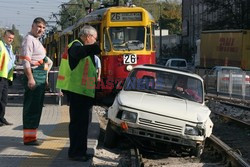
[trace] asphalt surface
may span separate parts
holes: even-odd
[[[6,113],[5,118],[14,125],[0,127],[0,167],[63,167],[92,166],[92,159],[86,162],[81,162],[68,160],[67,153],[69,145],[68,130],[69,117],[68,106],[64,105],[60,106],[57,102],[56,97],[52,96],[50,97],[46,97],[42,115],[40,125],[38,129],[38,138],[41,142],[41,145],[37,146],[27,146],[23,144],[22,117],[22,97],[18,97],[10,96],[8,105],[6,109]],[[89,127],[88,144],[88,153],[94,155],[98,140],[100,128],[97,114],[94,111],[92,114],[92,121]]]

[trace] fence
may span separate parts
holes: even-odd
[[[58,74],[58,67],[52,67],[51,72],[50,70],[48,78],[49,80],[49,85],[48,89],[46,89],[45,93],[45,97],[51,97],[56,100],[55,101],[61,105],[62,98],[61,95],[60,90],[56,88],[56,82]],[[8,92],[8,96],[11,98],[19,97],[23,97],[24,93],[24,89],[22,81],[23,75],[24,75],[23,70],[22,68],[17,68],[14,72],[14,79],[12,84],[9,88]]]
[[[209,74],[209,71],[204,69],[200,69],[196,70],[196,73],[200,75],[204,80],[206,92],[209,93],[226,96],[230,98],[236,98],[245,100],[249,100],[250,98],[250,72],[248,71],[229,71],[231,70],[219,71],[214,74]]]

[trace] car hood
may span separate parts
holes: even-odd
[[[118,95],[118,101],[120,105],[143,111],[145,111],[156,114],[183,120],[196,123],[198,122],[202,122],[206,121],[209,116],[211,112],[205,105],[187,100],[182,99],[169,96],[166,96],[146,93],[140,92],[128,91],[124,91],[122,90]]]

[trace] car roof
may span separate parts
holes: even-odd
[[[226,69],[239,70],[243,70],[239,67],[231,66],[216,66],[213,68],[220,69]]]
[[[148,69],[159,70],[169,72],[175,73],[183,75],[188,75],[186,76],[194,77],[198,79],[203,80],[200,76],[190,71],[186,70],[182,70],[174,68],[167,67],[162,65],[154,64],[146,64],[142,65],[138,65],[133,68],[137,68]]]
[[[173,60],[176,61],[187,61],[185,59],[179,58],[172,58],[167,60],[170,61],[170,60],[173,61]]]

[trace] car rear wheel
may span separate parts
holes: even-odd
[[[109,119],[106,129],[106,131],[104,139],[104,146],[108,148],[112,148],[116,147],[118,139],[118,134],[112,129],[110,120]]]

